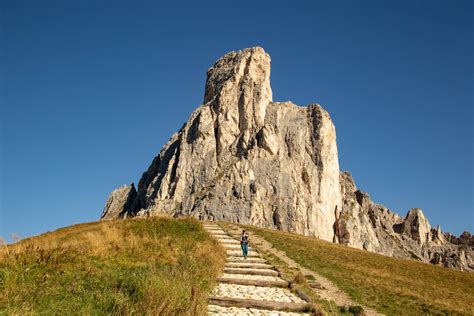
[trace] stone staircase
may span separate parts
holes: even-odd
[[[208,315],[279,315],[283,316],[296,315],[310,315],[302,313],[310,308],[308,303],[290,291],[288,282],[282,279],[279,272],[253,249],[249,247],[248,259],[244,259],[240,248],[240,242],[230,236],[219,226],[213,223],[204,223],[203,227],[225,247],[227,254],[227,259],[222,276],[218,279],[218,283],[209,299]]]

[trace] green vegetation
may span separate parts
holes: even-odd
[[[176,220],[165,218],[153,218],[116,221],[87,223],[65,228],[0,248],[0,314],[51,314],[55,315],[112,314],[116,315],[147,314],[206,314],[207,296],[214,286],[217,275],[224,265],[224,249],[204,231],[197,221],[188,219]]]
[[[362,305],[368,306],[388,315],[418,315],[422,314],[445,315],[461,314],[466,315],[474,315],[474,273],[457,271],[422,263],[416,260],[406,260],[388,257],[324,241],[314,238],[271,230],[246,226],[247,229],[256,233],[271,243],[276,248],[285,252],[290,257],[301,265],[326,277],[332,281],[340,288],[348,293],[354,300]],[[351,313],[359,312],[351,309]]]
[[[298,269],[293,267],[289,267],[285,262],[273,254],[267,251],[259,250],[266,259],[281,272],[281,277],[292,283],[293,285],[292,291],[296,294],[296,287],[309,299],[311,304],[314,311],[318,311],[320,313],[312,313],[315,315],[354,315],[351,313],[346,314],[338,311],[337,306],[333,303],[320,298],[310,287],[307,281],[310,280],[302,274]]]

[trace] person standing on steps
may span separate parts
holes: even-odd
[[[249,234],[244,230],[243,230],[241,235],[241,239],[240,241],[243,254],[244,259],[247,259],[248,252]]]

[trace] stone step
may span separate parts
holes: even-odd
[[[291,292],[288,288],[272,287],[267,287],[247,285],[240,285],[224,283],[219,283],[214,289],[210,296],[248,299],[285,302],[305,303],[306,301],[299,297],[295,294]]]
[[[310,313],[293,312],[279,311],[275,311],[258,308],[249,308],[230,306],[230,307],[214,305],[212,304],[208,304],[208,315],[231,316],[239,315],[241,316],[243,315],[248,316],[252,315],[265,316],[310,316]]]
[[[232,238],[229,236],[225,234],[220,234],[210,233],[213,237],[218,238],[226,238],[234,240],[236,239]]]
[[[238,298],[220,297],[211,296],[209,299],[209,304],[220,306],[229,307],[233,306],[234,307],[253,308],[266,310],[277,311],[300,312],[304,312],[309,310],[310,306],[306,303],[283,302],[265,301],[261,300],[245,299]]]
[[[289,283],[278,277],[270,276],[250,275],[234,274],[228,274],[224,273],[221,277],[218,278],[218,282],[224,283],[246,285],[265,286],[288,287],[288,284]]]
[[[240,252],[241,248],[241,245],[239,244],[223,244],[224,248],[225,248],[229,250],[239,250]],[[249,251],[250,251],[254,248],[248,247]]]
[[[240,243],[236,241],[227,240],[223,241],[222,239],[218,239],[218,240],[223,246],[230,245],[236,245],[240,247]]]
[[[228,257],[227,258],[227,262],[238,262],[243,263],[241,262],[250,263],[266,263],[266,260],[262,258],[248,258],[246,259],[241,256],[230,256]]]
[[[227,250],[227,255],[230,256],[242,256],[242,251],[231,250]],[[247,257],[255,257],[259,258],[260,256],[257,252],[253,251],[250,251]]]
[[[210,235],[214,238],[219,240],[219,241],[223,240],[230,241],[236,241],[236,240],[224,235]]]
[[[237,268],[231,267],[233,268],[224,268],[224,273],[235,274],[253,275],[270,276],[278,276],[281,274],[277,271],[272,269],[265,269],[259,268],[261,269],[245,268]]]
[[[241,268],[260,269],[273,269],[275,268],[271,265],[262,263],[256,263],[238,262],[228,262],[225,264],[225,268]]]
[[[219,241],[223,244],[235,244],[240,245],[240,242],[236,240],[232,239],[218,239],[218,241]]]
[[[240,242],[239,242],[232,240],[226,240],[218,239],[219,242],[223,245],[239,245],[240,247]]]

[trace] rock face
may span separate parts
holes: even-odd
[[[346,245],[371,251],[386,255],[404,258],[411,258],[438,265],[461,270],[474,270],[474,240],[470,239],[470,234],[466,232],[459,238],[447,234],[443,234],[439,226],[434,230],[431,226],[421,210],[416,208],[409,210],[404,219],[382,205],[372,202],[368,194],[358,190],[349,172],[341,172],[341,189],[343,200],[342,211],[338,214],[335,225],[337,227],[336,236],[337,241]]]
[[[350,174],[339,171],[335,128],[328,113],[316,103],[302,108],[290,102],[273,102],[270,84],[270,57],[260,46],[226,54],[208,70],[203,104],[195,110],[180,131],[174,134],[139,180],[137,192],[133,186],[121,187],[111,193],[101,218],[120,218],[128,216],[151,216],[164,213],[174,216],[190,216],[205,220],[223,220],[294,232],[385,254],[403,257],[412,255],[399,247],[407,239],[417,249],[431,244],[435,235],[437,244],[445,244],[440,232],[434,235],[421,210],[412,209],[404,220],[382,206],[373,203],[367,194],[357,190]]]
[[[123,218],[133,214],[134,205],[137,195],[137,193],[133,183],[130,185],[125,185],[116,189],[112,191],[107,200],[101,218],[104,219],[108,219]]]

